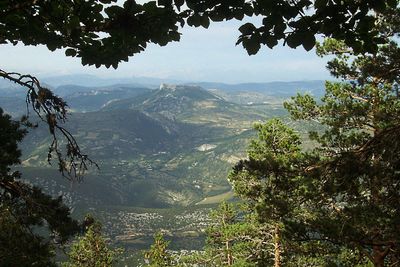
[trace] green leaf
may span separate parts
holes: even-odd
[[[239,31],[244,35],[249,35],[255,31],[256,29],[256,27],[251,23],[247,23],[243,25],[239,28]]]
[[[209,18],[205,15],[201,16],[201,25],[205,28],[207,29],[209,27],[210,23],[210,22]]]
[[[327,6],[328,0],[316,0],[314,6],[317,10],[318,9],[323,8]]]
[[[274,47],[278,44],[278,42],[277,38],[275,38],[272,36],[266,36],[268,37],[264,38],[264,42],[268,47],[272,49]]]
[[[286,28],[286,24],[282,22],[275,24],[274,28],[274,32],[275,34],[279,34],[284,32]]]
[[[201,19],[200,15],[196,14],[193,14],[195,15],[189,17],[187,20],[188,25],[191,26],[197,27],[201,25]]]
[[[74,16],[70,18],[69,25],[72,28],[79,28],[80,26],[80,18],[78,16]]]
[[[235,19],[240,20],[242,20],[244,17],[244,13],[243,9],[236,9],[235,11],[234,9],[234,13],[233,11]]]
[[[225,18],[224,14],[222,14],[218,12],[211,12],[210,15],[210,19],[215,22],[223,21]]]
[[[76,50],[71,48],[70,48],[66,50],[65,53],[66,56],[71,56],[72,57],[76,56]]]
[[[82,56],[81,59],[81,64],[84,66],[88,64],[88,59],[87,61],[86,57]]]
[[[97,4],[96,3],[93,7],[93,12],[96,13],[101,13],[99,12],[103,11],[103,5]]]
[[[310,51],[315,45],[316,41],[315,36],[311,33],[306,33],[308,34],[304,34],[304,36],[303,40],[302,45],[306,51]]]
[[[51,51],[55,51],[58,47],[58,45],[54,42],[48,42],[46,46],[47,46],[47,48]]]
[[[244,12],[246,16],[252,16],[254,13],[253,6],[252,8],[251,4],[248,4],[248,3],[244,5],[243,12]]]
[[[196,6],[196,1],[192,0],[186,0],[186,4],[190,10],[191,9],[194,10]]]
[[[179,41],[180,39],[180,33],[178,32],[170,32],[169,35],[170,39],[174,41]]]
[[[286,40],[285,40],[288,46],[292,48],[295,48],[302,44],[302,36],[299,34],[295,32],[287,36]]]
[[[237,41],[235,45],[238,45],[243,42],[246,38],[244,36],[240,36]]]
[[[243,40],[243,45],[249,55],[255,55],[260,50],[261,46],[259,40],[253,36],[249,39],[247,39]]]
[[[379,0],[375,0],[371,2],[372,7],[375,11],[383,13],[386,9],[386,2],[388,1]]]
[[[398,0],[388,0],[387,2],[388,6],[392,8],[396,8],[398,3]]]
[[[174,2],[178,9],[180,9],[180,7],[184,4],[184,0],[174,0]]]
[[[172,0],[158,0],[157,3],[159,6],[165,6],[163,7],[171,6],[172,4]]]

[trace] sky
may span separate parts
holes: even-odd
[[[186,81],[203,81],[233,83],[283,81],[312,80],[329,79],[329,74],[325,67],[327,60],[317,57],[314,50],[307,52],[301,47],[294,49],[280,45],[271,50],[265,46],[255,56],[249,56],[241,45],[235,46],[239,33],[238,28],[245,22],[231,21],[227,22],[212,23],[208,29],[187,27],[182,30],[181,41],[168,44],[167,46],[149,45],[145,51],[130,58],[128,62],[121,63],[117,70],[102,67],[97,69],[93,66],[81,66],[79,58],[66,57],[63,50],[51,52],[44,46],[23,46],[1,45],[0,54],[1,69],[31,74],[40,78],[54,76],[74,74],[89,74],[101,77],[115,78],[148,77]]]

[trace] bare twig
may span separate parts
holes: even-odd
[[[51,90],[41,85],[39,81],[36,77],[29,75],[24,75],[14,72],[7,72],[0,69],[0,77],[15,83],[23,87],[28,89],[26,99],[27,107],[31,106],[32,109],[40,119],[48,125],[50,133],[52,137],[52,141],[49,147],[47,159],[51,165],[52,155],[55,154],[58,161],[58,166],[59,170],[64,177],[70,180],[81,180],[83,175],[88,169],[88,165],[93,165],[98,168],[98,165],[85,154],[83,154],[76,140],[70,132],[61,125],[67,121],[67,103],[61,98],[53,94]],[[61,148],[58,141],[58,136],[59,132],[66,142],[65,149]],[[29,108],[27,112],[29,116]]]

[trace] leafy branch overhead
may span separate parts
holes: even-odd
[[[372,1],[284,0],[271,1],[263,0],[237,0],[233,1],[213,0],[165,0],[151,1],[141,4],[131,0],[125,1],[122,5],[118,5],[115,0],[62,1],[26,0],[0,2],[0,43],[9,43],[16,44],[20,41],[26,45],[46,45],[50,51],[64,48],[67,56],[80,57],[83,65],[107,66],[117,68],[120,61],[127,61],[128,57],[144,51],[149,43],[154,43],[163,46],[171,42],[180,40],[179,28],[185,25],[208,28],[211,21],[215,22],[227,20],[242,20],[246,17],[262,17],[259,27],[249,22],[239,27],[240,35],[236,44],[242,44],[250,55],[257,53],[263,44],[272,49],[280,41],[292,48],[302,46],[307,50],[314,48],[317,34],[342,40],[356,51],[375,52],[379,43],[385,42],[386,35],[374,29],[377,20],[382,19],[379,14],[393,14],[384,18],[397,19],[397,0],[376,0]]]

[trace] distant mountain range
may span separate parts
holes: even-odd
[[[40,80],[54,87],[58,87],[64,85],[78,84],[79,85],[89,87],[95,87],[108,86],[118,84],[126,84],[136,86],[147,86],[156,87],[162,83],[171,83],[176,84],[185,82],[181,81],[172,79],[165,79],[146,77],[132,77],[110,78],[100,77],[92,75],[82,74],[78,75],[64,75],[58,76],[44,77]]]
[[[130,98],[142,95],[142,97],[132,101],[132,105],[136,105],[142,99],[149,96],[144,93],[157,94],[158,89],[164,80],[159,79],[145,78],[106,79],[88,75],[70,75],[68,76],[62,76],[46,78],[44,80],[53,91],[65,99],[73,111],[84,112],[94,111],[109,105],[110,103],[125,99],[130,103]],[[195,86],[204,88],[214,95],[222,98],[227,101],[239,104],[279,104],[285,99],[296,94],[298,91],[302,93],[307,92],[315,96],[320,97],[324,91],[324,81],[318,80],[314,81],[273,82],[263,83],[251,83],[233,84],[202,82],[200,83],[181,83],[180,87],[185,86]],[[26,111],[20,108],[24,103],[26,95],[26,90],[4,80],[0,80],[0,107],[3,107],[14,115],[20,115]]]
[[[197,85],[202,87],[206,89],[214,89],[221,90],[227,92],[256,92],[271,96],[284,97],[288,97],[292,96],[298,92],[303,93],[307,92],[316,96],[321,96],[324,92],[324,85],[325,81],[319,80],[313,81],[303,81],[281,82],[280,81],[263,83],[245,83],[235,84],[215,83],[209,82],[191,83],[188,84],[192,85]]]
[[[229,85],[225,84],[207,83],[184,85],[172,85],[162,84],[157,86],[126,84],[91,86],[61,85],[52,89],[69,103],[72,111],[66,126],[74,135],[84,151],[100,164],[100,171],[93,170],[87,175],[86,185],[77,191],[70,191],[63,181],[52,183],[54,192],[69,195],[73,206],[112,205],[151,207],[165,207],[194,205],[211,196],[223,195],[231,189],[226,177],[232,165],[244,156],[249,138],[254,135],[252,124],[256,121],[263,121],[272,117],[283,117],[287,115],[282,107],[282,101],[297,91],[308,91],[318,96],[323,90],[323,81]],[[24,177],[30,180],[45,181],[36,177],[54,177],[54,170],[46,162],[47,149],[49,142],[48,128],[43,125],[29,134],[23,144],[23,153]],[[0,106],[16,116],[24,113],[25,101],[24,93],[0,95]],[[0,92],[15,92],[19,89],[14,87],[3,88]],[[90,191],[93,187],[96,192]]]
[[[53,87],[58,87],[64,85],[78,85],[88,87],[103,87],[118,84],[122,84],[137,87],[148,87],[157,88],[161,83],[174,84],[196,85],[208,89],[216,89],[234,91],[249,91],[264,92],[270,94],[274,94],[278,91],[291,93],[297,90],[303,91],[317,92],[322,89],[323,89],[324,81],[320,80],[298,81],[277,81],[257,83],[246,83],[232,84],[217,82],[197,82],[178,80],[165,78],[141,77],[133,77],[110,78],[100,77],[92,75],[83,74],[76,75],[65,75],[46,77],[38,77],[45,83]]]
[[[165,83],[170,84],[174,84],[195,85],[200,86],[206,89],[216,89],[232,91],[244,91],[263,92],[269,94],[279,94],[279,90],[283,94],[296,92],[297,90],[304,91],[317,92],[323,88],[324,82],[323,80],[291,81],[277,81],[258,83],[246,83],[232,84],[217,82],[198,82],[156,78],[146,77],[134,77],[112,78],[108,78],[85,74],[76,74],[72,75],[66,75],[43,77],[38,77],[42,83],[54,89],[58,87],[74,85],[74,87],[107,87],[117,85],[128,85],[132,87],[143,87],[156,88],[161,84]],[[18,87],[0,78],[0,90],[4,88]]]
[[[104,192],[112,190],[105,199],[92,192],[87,194],[74,192],[74,203],[89,203],[137,206],[153,207],[182,206],[198,203],[206,197],[226,193],[230,188],[226,178],[229,169],[243,154],[247,140],[252,135],[251,126],[253,122],[265,118],[269,112],[280,113],[274,110],[265,111],[249,106],[244,106],[230,102],[202,88],[193,86],[172,86],[164,85],[157,89],[151,90],[126,87],[122,90],[131,92],[130,97],[109,102],[104,106],[99,99],[106,91],[102,90],[74,93],[66,97],[76,96],[78,100],[82,98],[89,102],[98,103],[98,110],[84,113],[76,112],[72,113],[66,126],[76,138],[83,150],[99,163],[101,171],[90,173],[88,181],[99,191]],[[30,179],[38,173],[44,176],[49,176],[51,172],[46,162],[48,135],[46,127],[40,127],[28,135],[23,145],[24,149],[23,165],[30,170],[24,176]],[[142,90],[144,93],[132,96]],[[112,92],[122,93],[116,89]],[[96,175],[101,179],[94,179]]]

